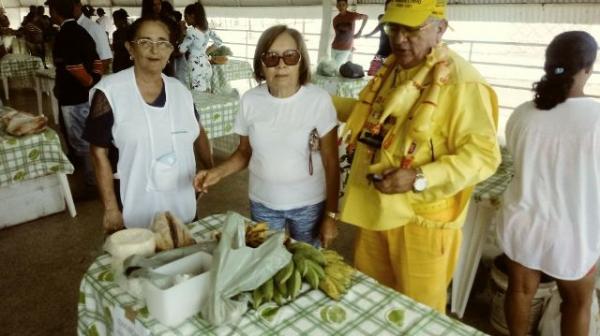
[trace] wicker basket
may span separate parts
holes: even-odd
[[[210,62],[214,64],[224,64],[228,62],[228,57],[226,56],[211,56]]]

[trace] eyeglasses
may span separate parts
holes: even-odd
[[[154,41],[150,39],[142,38],[143,39],[138,39],[131,42],[137,45],[142,49],[146,50],[150,50],[155,45],[158,50],[163,51],[169,50],[174,48],[173,44],[172,44],[168,41],[162,40]]]
[[[261,60],[263,64],[267,67],[274,67],[278,65],[281,58],[286,65],[291,66],[298,64],[301,58],[301,55],[298,50],[289,49],[283,52],[282,56],[275,52],[266,52],[261,55]]]
[[[419,33],[428,27],[433,23],[429,22],[417,27],[410,27],[402,25],[389,23],[385,23],[383,27],[385,32],[388,36],[395,35],[401,33],[407,38],[412,38],[416,37]]]

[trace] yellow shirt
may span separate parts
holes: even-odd
[[[419,144],[414,155],[413,168],[420,167],[428,182],[427,189],[419,194],[411,192],[389,195],[380,193],[366,177],[368,167],[372,162],[372,155],[365,144],[358,142],[344,198],[342,202],[341,220],[369,230],[388,230],[412,223],[429,227],[450,228],[458,228],[462,226],[473,186],[493,174],[500,162],[501,158],[496,138],[496,131],[498,116],[498,107],[496,94],[475,69],[458,55],[450,51],[449,56],[450,77],[448,83],[442,86],[438,102],[433,118],[433,135],[428,143]],[[387,96],[398,84],[414,75],[421,66],[405,70],[398,67],[388,78],[378,94]],[[356,100],[342,99],[335,97],[334,101],[340,120],[346,120]],[[452,210],[452,215],[435,216],[448,209]],[[405,138],[405,134],[401,134],[395,139],[402,142]],[[381,109],[376,99],[372,109]],[[396,122],[406,122],[406,115],[403,119]],[[423,84],[427,85],[432,80],[428,79]]]

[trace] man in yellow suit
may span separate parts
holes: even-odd
[[[493,174],[501,161],[496,136],[498,108],[495,92],[469,63],[441,43],[441,39],[448,26],[445,16],[446,0],[391,0],[381,21],[389,38],[393,53],[356,100],[333,97],[340,119],[347,122],[343,135],[352,163],[341,212],[341,221],[359,226],[355,254],[355,267],[379,281],[445,314],[446,292],[456,265],[461,241],[461,231],[473,186]]]

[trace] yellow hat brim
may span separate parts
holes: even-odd
[[[388,8],[385,12],[381,20],[381,23],[393,23],[402,25],[410,27],[417,27],[421,25],[432,15],[432,11],[430,9],[420,10],[401,8]]]

